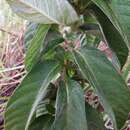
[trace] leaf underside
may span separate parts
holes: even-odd
[[[49,24],[61,24],[63,25],[70,24],[77,21],[78,19],[78,17],[75,11],[72,6],[71,6],[67,0],[7,0],[7,1],[14,12],[20,16],[28,20],[36,23]]]

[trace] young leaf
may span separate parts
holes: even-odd
[[[105,55],[98,50],[96,49],[87,49],[85,48],[80,51],[74,51],[73,54],[74,58],[80,69],[83,75],[90,83],[95,89],[95,90],[98,95],[101,102],[104,107],[105,111],[110,117],[113,123],[115,129],[117,130],[117,128],[120,129],[126,120],[127,118],[127,116],[130,110],[130,101],[129,103],[130,97],[130,93],[124,81],[121,76],[116,70],[111,63],[106,57]]]
[[[52,24],[62,24],[62,25],[66,24],[70,24],[77,21],[78,19],[78,17],[75,11],[72,6],[71,6],[67,0],[7,0],[7,1],[11,7],[14,12],[24,18],[35,23]]]
[[[48,86],[52,80],[56,77],[58,72],[60,71],[60,67],[59,66],[56,62],[52,61],[45,61],[36,65],[32,71],[28,74],[19,87],[18,87],[9,101],[7,105],[5,116],[5,130],[25,130],[30,125],[30,122],[35,111],[37,105],[46,92]],[[26,128],[25,127],[26,125]]]
[[[56,117],[53,125],[51,130],[87,130],[87,127],[85,115],[85,100],[83,94],[83,92],[79,84],[74,81],[68,80],[70,81],[64,82],[60,82],[60,84],[57,97],[56,110]]]

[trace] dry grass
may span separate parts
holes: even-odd
[[[26,72],[24,69],[24,57],[25,57],[23,41],[24,43],[24,34],[26,23],[25,21],[18,17],[14,14],[12,12],[7,4],[4,0],[0,0],[0,22],[2,23],[0,26],[0,130],[3,130],[3,122],[4,122],[3,118],[5,107],[10,96],[13,92],[16,87],[20,83],[24,76]]]
[[[0,56],[0,114],[1,117],[2,118],[5,107],[8,99],[16,87],[20,83],[24,76],[26,72],[24,69],[24,57],[25,57],[23,41],[24,30],[22,29],[20,29],[21,31],[17,33],[10,34],[9,33],[5,43],[1,43],[0,49],[1,47]],[[3,120],[1,119],[1,122],[0,124],[2,124]]]

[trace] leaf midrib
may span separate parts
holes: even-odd
[[[83,59],[87,66],[87,65],[92,75],[92,76],[90,75],[91,78],[91,81],[93,84],[96,90],[99,91],[96,89],[96,84],[99,86],[98,88],[100,88],[100,85],[95,76],[94,76],[94,73],[90,66],[89,66],[89,64],[84,57],[79,51],[76,51]],[[106,111],[108,113],[108,115],[110,115],[111,118],[112,118],[113,122],[116,122],[115,117],[112,116],[112,114],[111,115],[109,113],[113,113],[113,111],[109,103],[107,102],[107,106],[109,106],[109,109]],[[86,77],[83,71],[82,71],[82,69],[80,69],[83,75]],[[103,97],[103,99],[106,101],[106,99]],[[76,61],[77,61],[76,58],[74,55]],[[95,80],[96,84],[93,81]],[[103,103],[104,105],[104,101],[102,100]],[[114,127],[117,129],[117,126]],[[108,112],[108,110],[112,110]],[[77,63],[80,66],[78,63],[78,62]],[[100,90],[102,92],[101,89]],[[101,101],[101,98],[100,98]],[[93,79],[95,79],[93,80]],[[93,77],[92,76],[93,76]],[[99,92],[98,93],[99,93]],[[114,115],[114,114],[113,114]],[[113,119],[114,119],[114,120]]]

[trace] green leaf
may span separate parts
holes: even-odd
[[[60,82],[60,85],[58,91],[56,107],[56,117],[53,125],[51,130],[87,130],[87,127],[85,115],[85,100],[83,95],[83,91],[80,86],[79,84],[74,81],[69,80],[69,81],[64,82]]]
[[[60,43],[64,42],[64,39],[61,37],[57,37],[59,36],[55,37],[56,38],[48,42],[46,46],[44,48],[43,53],[46,53],[55,49]]]
[[[95,7],[93,10],[94,10],[94,14],[95,14],[98,21],[102,28],[102,32],[108,44],[112,50],[113,51],[114,51],[117,56],[119,61],[120,61],[121,67],[122,68],[126,62],[128,55],[128,49],[123,39],[118,31],[111,22],[105,14],[104,16],[104,13],[99,9]]]
[[[28,72],[33,68],[38,61],[41,54],[40,51],[41,53],[42,49],[41,50],[43,43],[45,43],[45,39],[47,34],[50,27],[49,25],[38,25],[40,26],[36,29],[36,33],[34,34],[36,34],[33,38],[29,46],[30,46],[27,52],[25,59],[26,69],[27,67]]]
[[[100,112],[97,110],[93,108],[88,104],[86,104],[86,113],[88,128],[90,130],[106,130],[105,126],[104,125],[103,118]]]
[[[59,46],[60,46],[60,44],[64,42],[64,39],[60,32],[56,29],[58,29],[57,26],[53,25],[52,25],[47,34],[46,37],[45,41],[43,46],[41,55],[43,59],[54,59],[55,51],[56,53],[55,49]]]
[[[127,118],[128,114],[130,110],[130,101],[129,103],[130,97],[130,93],[124,81],[121,76],[116,70],[113,66],[111,62],[107,59],[105,55],[98,50],[93,48],[87,49],[85,48],[80,51],[74,51],[73,54],[74,58],[80,69],[85,79],[87,79],[94,88],[99,97],[100,101],[104,107],[105,111],[110,117],[116,130],[121,128]]]
[[[31,121],[33,115],[39,102],[44,96],[46,93],[47,87],[49,86],[50,82],[56,78],[57,74],[60,70],[60,68],[58,64],[56,62],[52,61],[43,61],[45,62],[41,62],[35,66],[32,70],[26,77],[21,84],[16,90],[13,95],[9,101],[7,105],[5,116],[5,130],[23,130],[27,129]],[[26,125],[26,129],[25,127]]]
[[[120,33],[123,38],[125,42],[128,47],[129,49],[130,47],[130,30],[129,32],[130,28],[130,22],[129,24],[130,16],[130,1],[128,0],[92,0],[103,12],[110,20],[112,23]]]
[[[52,124],[54,119],[55,118],[48,115],[45,116],[41,116],[35,119],[31,124],[28,130],[50,130]]]
[[[62,24],[62,25],[66,24],[70,24],[77,21],[78,19],[78,17],[75,11],[72,6],[71,6],[67,0],[34,0],[6,0],[9,4],[14,12],[24,18],[35,23],[52,24]]]

